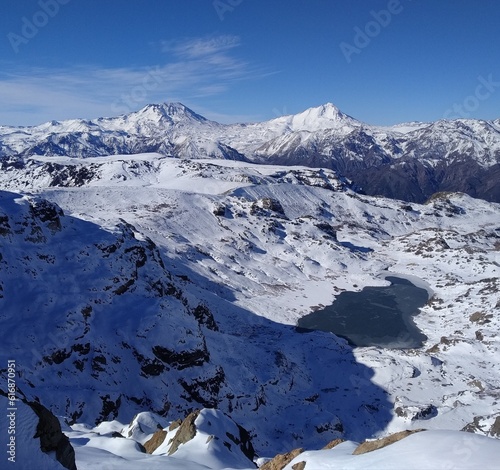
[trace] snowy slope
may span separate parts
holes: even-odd
[[[103,423],[97,427],[74,425],[66,430],[75,448],[79,470],[102,468],[108,470],[115,469],[134,470],[143,465],[152,470],[167,468],[189,470],[255,469],[255,464],[238,449],[231,437],[238,435],[239,431],[235,423],[218,411],[203,409],[194,422],[195,433],[192,438],[180,445],[174,453],[169,453],[179,427],[170,431],[170,425],[149,430],[144,439],[147,443],[159,429],[164,430],[163,442],[149,456],[139,445],[136,437],[127,432],[128,427],[116,421]],[[306,468],[317,470],[328,469],[361,470],[370,469],[379,470],[402,469],[423,470],[452,469],[457,470],[496,469],[500,453],[500,441],[459,431],[427,431],[416,433],[385,447],[359,455],[353,455],[359,443],[352,441],[343,442],[330,449],[302,451],[285,466],[283,470],[291,470],[302,461]],[[268,459],[260,458],[255,460],[260,466]],[[142,414],[135,419],[140,420]]]
[[[58,207],[41,199],[2,192],[2,214],[1,317],[4,345],[1,356],[7,361],[6,353],[23,365],[23,376],[18,378],[18,387],[33,399],[37,397],[53,410],[73,421],[81,419],[90,422],[122,417],[128,420],[138,411],[150,410],[160,414],[178,417],[198,406],[216,407],[231,414],[251,431],[261,429],[254,442],[261,448],[281,449],[291,443],[314,443],[321,429],[321,439],[334,438],[345,430],[354,436],[362,437],[377,430],[389,417],[384,392],[378,387],[368,390],[370,396],[380,402],[380,409],[369,413],[362,407],[363,397],[352,397],[338,387],[344,376],[363,373],[344,342],[323,334],[297,335],[293,328],[257,316],[236,302],[230,286],[208,278],[203,281],[203,272],[192,268],[210,258],[200,245],[189,245],[182,235],[164,232],[172,241],[168,249],[158,247],[131,225],[122,222],[110,231],[90,222],[64,215]],[[325,377],[317,369],[324,362],[330,364],[331,374]],[[329,390],[324,396],[311,398],[317,389]],[[153,209],[157,218],[170,205]],[[267,423],[268,415],[280,416],[280,421]]]
[[[0,422],[0,432],[3,437],[4,443],[0,464],[0,468],[10,468],[46,470],[64,470],[64,468],[56,459],[55,452],[47,453],[42,451],[40,445],[40,439],[37,432],[39,420],[32,408],[20,401],[11,402],[7,397],[0,394],[0,404],[3,416]]]
[[[377,470],[436,470],[440,469],[467,470],[479,469],[490,470],[497,468],[497,463],[500,456],[500,446],[498,441],[462,433],[446,431],[428,431],[414,434],[402,440],[384,448],[360,455],[351,455],[357,444],[350,442],[345,442],[330,450],[322,450],[302,453],[286,466],[284,470],[290,470],[299,462],[306,462],[306,468],[317,470],[329,469],[358,470],[372,469]]]
[[[500,206],[459,194],[441,194],[422,205],[355,194],[347,181],[330,170],[262,165],[223,160],[176,160],[157,154],[78,159],[37,157],[3,170],[0,181],[2,192],[0,217],[3,359],[7,350],[24,366],[18,385],[68,420],[87,423],[115,419],[128,423],[138,411],[153,411],[172,421],[199,407],[218,408],[250,431],[258,455],[268,456],[300,446],[316,450],[337,436],[357,441],[409,428],[468,429],[492,438],[491,427],[500,413],[497,403],[500,380],[498,363]],[[388,272],[419,279],[434,295],[414,321],[429,339],[422,349],[351,348],[331,334],[295,332],[294,326],[299,318],[319,305],[328,305],[342,290],[360,290],[367,285],[386,285],[383,274]],[[109,442],[76,450],[90,462],[103,453],[94,449]],[[137,456],[134,444],[124,451]]]

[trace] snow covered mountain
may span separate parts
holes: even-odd
[[[213,136],[218,134],[224,127],[219,124],[205,119],[179,103],[167,103],[159,105],[149,105],[136,112],[114,118],[101,118],[93,120],[84,120],[52,121],[39,126],[19,128],[7,127],[0,127],[0,155],[66,155],[74,157],[88,157],[118,154],[131,154],[145,152],[157,152],[180,158],[219,158],[242,159],[241,155],[233,149],[217,141]]]
[[[241,454],[217,453],[235,445],[214,423],[234,436],[234,426],[223,417],[228,416],[248,431],[257,455],[267,457],[299,447],[318,449],[336,437],[358,442],[405,429],[466,430],[495,438],[500,385],[499,342],[500,206],[462,194],[439,193],[425,204],[411,204],[352,192],[350,182],[328,169],[255,164],[240,161],[173,159],[157,153],[80,158],[43,156],[4,162],[0,177],[0,298],[1,364],[13,359],[21,366],[15,382],[29,401],[39,401],[72,426],[66,430],[75,445],[77,465],[109,458],[109,468],[131,459],[130,469],[140,461],[160,466],[170,450],[167,445],[154,456],[144,457],[138,450],[152,435],[144,425],[123,439],[103,434],[122,431],[138,412],[153,412],[161,428],[199,408],[216,409],[225,415],[214,416],[212,434],[202,425],[198,440],[184,448],[183,454],[221,456],[220,462],[241,462]],[[383,274],[396,273],[426,288],[432,297],[414,320],[427,338],[423,349],[351,348],[344,340],[325,332],[301,332],[294,327],[299,319],[319,306],[331,304],[338,293],[388,284]],[[305,125],[303,118],[278,120],[274,125],[298,129]],[[338,111],[313,112],[315,120],[335,121]],[[303,460],[323,459],[324,455],[306,454]],[[210,445],[207,435],[222,436]],[[0,365],[3,384],[8,370]],[[461,443],[456,435],[448,442]]]
[[[214,158],[286,165],[299,165],[332,169],[349,178],[366,193],[422,203],[437,191],[458,191],[487,200],[500,202],[500,121],[486,121],[461,119],[452,121],[444,120],[431,123],[407,123],[385,128],[367,125],[346,115],[330,103],[293,115],[280,117],[263,123],[224,125],[205,119],[179,103],[149,105],[137,112],[113,118],[51,122],[33,127],[0,127],[0,156],[4,156],[4,164],[19,162],[19,156],[47,155],[85,158],[115,154],[136,154],[144,152],[156,152],[176,158]]]

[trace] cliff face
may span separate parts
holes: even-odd
[[[39,402],[31,402],[22,397],[22,392],[16,392],[16,401],[12,401],[12,395],[0,390],[0,402],[2,409],[8,410],[7,419],[0,420],[0,430],[7,439],[7,450],[3,456],[5,469],[9,466],[21,468],[36,468],[42,470],[53,470],[60,469],[77,470],[75,459],[75,451],[68,438],[62,431],[58,418]]]

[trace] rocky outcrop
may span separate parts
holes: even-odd
[[[274,458],[270,460],[260,467],[260,470],[282,470],[294,459],[305,450],[301,448],[298,448],[284,454],[277,454]]]
[[[342,443],[346,440],[338,438],[340,439],[336,439],[330,442],[322,448],[325,450],[329,450],[332,449]]]
[[[146,443],[145,441],[144,447],[146,451],[146,453],[151,454],[163,443],[168,433],[166,431],[162,430],[157,430],[153,435]]]
[[[366,441],[362,443],[354,450],[353,455],[358,455],[377,450],[392,444],[401,440],[405,438],[414,433],[424,431],[424,429],[418,429],[416,430],[407,430],[395,433],[383,438],[371,441]]]
[[[438,415],[438,410],[435,405],[430,404],[428,405],[424,404],[414,405],[416,404],[408,405],[398,403],[394,410],[396,415],[403,418],[408,418],[413,421],[430,419]]]
[[[263,216],[264,215],[269,215],[279,217],[286,217],[283,207],[280,201],[274,198],[267,197],[259,199],[252,204],[250,213],[253,215]]]
[[[180,445],[190,441],[196,435],[196,431],[195,420],[200,415],[200,410],[196,410],[188,415],[183,421],[179,427],[174,437],[171,442],[170,448],[167,455],[171,455],[177,451]]]
[[[461,431],[472,433],[479,434],[495,438],[500,438],[500,415],[491,415],[489,416],[475,416],[472,422],[469,423],[462,428]]]
[[[491,437],[500,438],[500,416],[497,416],[493,424],[490,429],[489,434]]]

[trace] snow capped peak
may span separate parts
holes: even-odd
[[[340,109],[331,103],[327,103],[320,106],[309,108],[299,114],[284,116],[276,119],[270,122],[286,124],[290,131],[307,131],[312,132],[325,129],[349,130],[353,127],[360,127],[359,121],[341,112]]]
[[[186,106],[179,102],[168,103],[154,104],[149,104],[140,110],[130,115],[138,118],[152,120],[156,121],[167,120],[173,123],[178,123],[183,121],[194,122],[203,122],[208,121],[203,116],[199,115]]]
[[[320,116],[325,116],[329,118],[336,117],[343,114],[338,107],[337,107],[332,103],[329,102],[317,107],[314,107],[310,108],[306,111],[311,112],[315,112]]]

